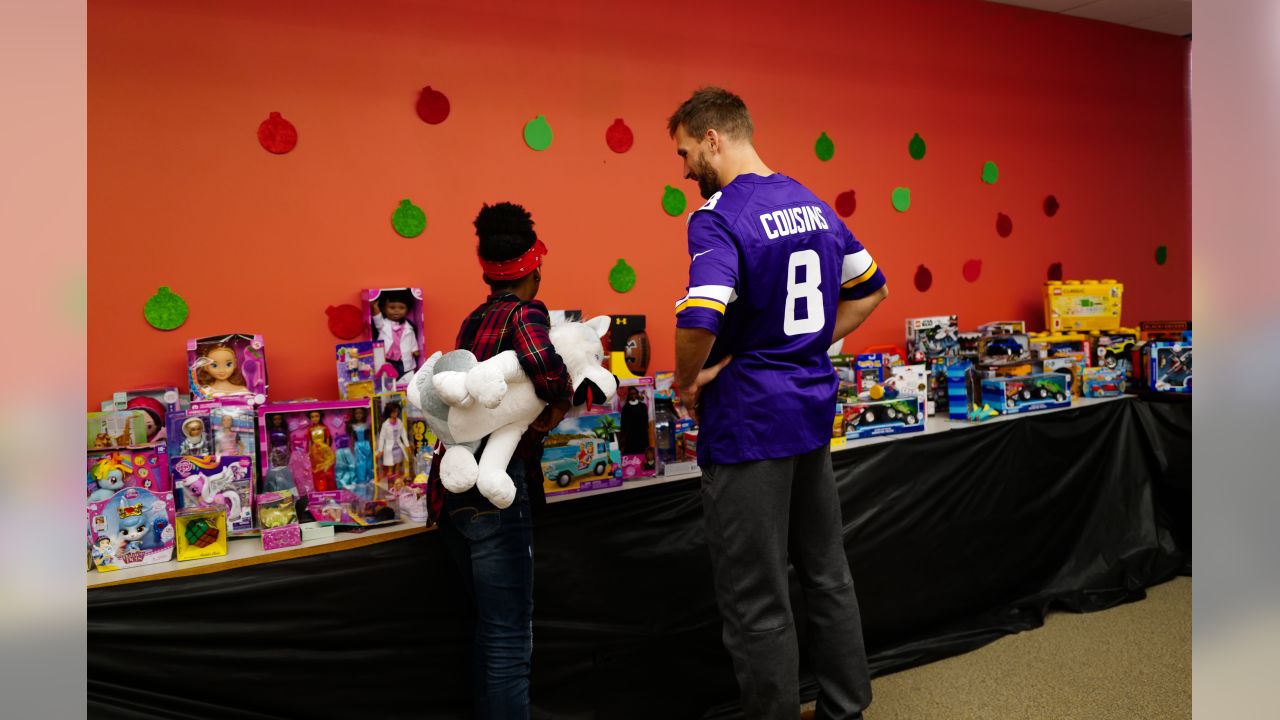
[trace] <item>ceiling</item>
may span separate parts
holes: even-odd
[[[1190,36],[1192,32],[1192,0],[988,0],[988,1],[1097,20],[1180,36]]]

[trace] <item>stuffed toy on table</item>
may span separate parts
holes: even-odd
[[[462,493],[477,485],[481,494],[498,508],[510,507],[516,495],[515,483],[505,471],[525,430],[541,414],[547,403],[536,396],[532,383],[521,367],[514,351],[504,351],[480,363],[469,350],[457,350],[444,354],[436,351],[409,379],[407,393],[410,403],[424,414],[428,424],[445,448],[440,468],[441,482],[449,492]],[[584,323],[570,322],[550,328],[550,341],[565,364],[574,389],[573,404],[606,403],[616,395],[617,379],[603,367],[604,353],[600,339],[610,329],[610,317],[601,315]],[[486,436],[488,441],[478,461],[474,454]]]

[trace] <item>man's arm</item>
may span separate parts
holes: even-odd
[[[854,331],[889,294],[887,283],[866,297],[855,299],[843,300],[838,303],[832,341],[834,342],[842,339]]]
[[[731,361],[732,357],[725,357],[716,365],[710,368],[704,368],[716,338],[710,331],[702,328],[676,328],[676,384],[682,400],[694,419],[698,419],[698,399],[702,388],[714,379],[725,366]]]

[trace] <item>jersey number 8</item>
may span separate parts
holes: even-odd
[[[817,252],[809,249],[794,252],[790,255],[788,269],[787,292],[783,331],[788,336],[809,334],[821,331],[825,323],[824,300],[819,288],[821,284],[820,258]],[[801,320],[796,317],[797,304],[800,299],[805,299],[806,316]],[[804,282],[797,282],[798,270],[804,268]]]

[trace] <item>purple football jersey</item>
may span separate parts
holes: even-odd
[[[864,297],[884,286],[885,278],[874,261],[828,205],[796,181],[778,173],[765,177],[741,174],[689,217],[690,280],[687,295],[676,304],[677,328],[706,328],[717,335],[708,366],[731,354],[735,358],[703,392],[698,446],[699,464],[730,464],[791,456],[815,450],[830,440],[838,381],[827,353],[831,343],[838,300]]]

